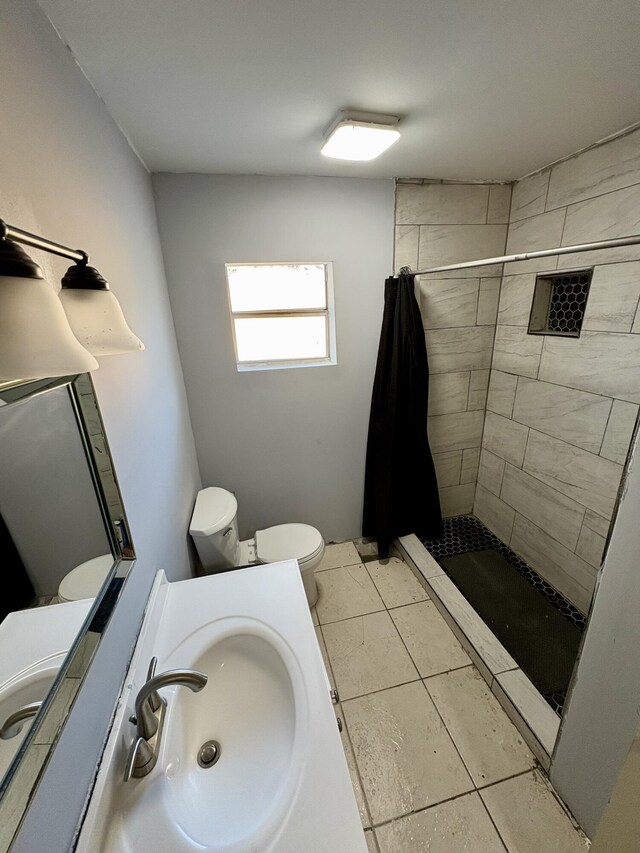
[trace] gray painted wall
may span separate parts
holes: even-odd
[[[146,352],[101,359],[100,369],[93,375],[139,559],[66,728],[15,848],[30,853],[68,850],[100,751],[152,578],[158,568],[165,568],[172,578],[186,577],[190,571],[186,532],[194,495],[200,483],[159,243],[150,178],[34,0],[4,0],[0,7],[0,75],[3,80],[0,131],[0,215],[10,222],[88,250],[94,263],[110,282],[134,330],[146,344]],[[59,281],[67,264],[33,251],[52,281]]]
[[[392,270],[394,187],[392,181],[295,177],[218,176],[161,174],[153,177],[168,282],[203,483],[232,489],[238,496],[241,534],[245,536],[259,528],[281,522],[308,522],[318,527],[328,541],[360,536],[367,427],[382,313],[384,280]],[[235,365],[224,268],[225,261],[302,261],[307,260],[334,261],[334,271],[338,366],[237,373]]]

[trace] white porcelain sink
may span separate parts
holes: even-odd
[[[295,657],[276,633],[261,623],[245,619],[225,619],[197,630],[163,661],[163,669],[190,668],[208,675],[208,685],[197,695],[179,686],[161,691],[168,701],[158,771],[146,780],[131,780],[139,789],[138,796],[127,807],[127,817],[120,829],[123,844],[134,850],[143,850],[150,818],[159,834],[153,846],[154,853],[174,851],[186,841],[196,849],[226,853],[265,849],[277,832],[293,796],[304,760],[307,705],[303,682]],[[201,746],[213,738],[221,745],[220,757],[214,766],[203,768],[196,761]]]
[[[158,587],[132,664],[133,678],[128,682],[77,850],[82,853],[176,853],[311,853],[330,850],[334,853],[363,853],[367,850],[329,695],[329,689],[296,562],[287,562]],[[148,776],[123,781],[124,765],[136,728],[128,719],[152,654],[158,657],[156,673],[172,669],[195,669],[207,674],[207,685],[197,693],[175,686],[159,691],[168,702],[158,761]],[[210,767],[201,767],[197,761],[200,748],[211,739],[220,743],[220,758]]]

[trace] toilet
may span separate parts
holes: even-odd
[[[96,597],[114,563],[114,557],[109,554],[93,558],[80,564],[70,571],[61,581],[58,589],[57,598],[59,603],[82,600]]]
[[[189,530],[205,572],[211,573],[235,566],[270,563],[293,559],[298,561],[309,607],[315,606],[318,594],[314,571],[321,562],[325,549],[323,537],[317,529],[309,525],[297,523],[280,524],[257,531],[253,539],[239,541],[236,498],[230,491],[216,487],[209,487],[198,492]]]

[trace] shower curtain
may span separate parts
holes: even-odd
[[[384,312],[372,398],[366,461],[363,525],[363,536],[377,539],[379,557],[388,558],[390,545],[397,537],[412,533],[431,539],[442,536],[442,518],[435,472],[427,435],[428,388],[429,376],[425,337],[419,308],[415,296],[413,275],[402,274],[385,281]]]

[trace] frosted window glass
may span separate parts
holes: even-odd
[[[317,359],[328,358],[326,320],[325,316],[309,316],[287,317],[272,316],[257,318],[238,318],[234,319],[238,362],[254,362]]]
[[[292,311],[314,309],[322,310],[327,308],[324,264],[299,264],[235,265],[227,264],[227,271],[232,312],[259,312],[273,310],[288,310]]]

